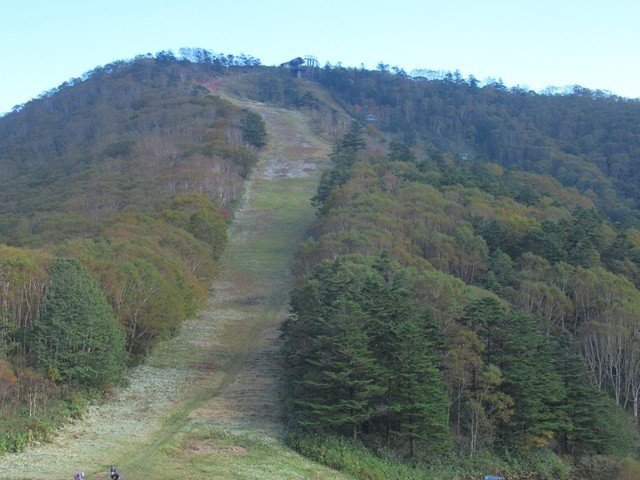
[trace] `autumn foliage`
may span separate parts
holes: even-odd
[[[0,316],[0,413],[10,416],[23,411],[6,425],[7,437],[0,436],[0,451],[21,449],[28,441],[44,436],[49,424],[70,413],[68,396],[106,390],[118,384],[127,365],[140,362],[157,341],[170,335],[204,303],[219,258],[227,242],[227,226],[259,151],[267,142],[265,126],[260,116],[210,93],[206,86],[230,73],[257,66],[255,59],[222,57],[199,50],[186,49],[179,60],[170,51],[100,67],[41,96],[0,119]]]

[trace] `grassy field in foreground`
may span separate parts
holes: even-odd
[[[324,480],[331,479],[344,480],[352,478],[311,461],[289,449],[276,439],[249,431],[210,425],[206,423],[194,421],[182,427],[168,444],[164,445],[154,457],[144,464],[144,469],[127,468],[127,478],[177,478],[189,480],[202,479],[274,480],[279,479],[313,479]]]

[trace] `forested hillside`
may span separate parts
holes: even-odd
[[[0,243],[0,388],[0,451],[18,450],[31,440],[46,437],[58,420],[81,409],[86,395],[120,383],[125,366],[139,362],[159,338],[167,337],[205,301],[218,259],[227,241],[227,226],[259,149],[267,143],[266,132],[261,116],[234,106],[205,87],[258,64],[255,59],[214,56],[203,50],[186,50],[179,59],[167,51],[97,68],[0,117]]]
[[[299,249],[297,270],[302,283],[292,293],[292,316],[283,329],[292,423],[303,430],[320,428],[360,439],[383,455],[398,455],[420,461],[454,455],[496,454],[488,463],[499,464],[507,451],[513,463],[501,467],[513,479],[520,468],[556,478],[598,478],[605,469],[620,479],[636,468],[619,459],[638,456],[637,424],[640,377],[637,336],[640,305],[640,232],[634,227],[637,214],[632,174],[615,179],[589,162],[599,154],[617,166],[623,150],[630,156],[619,167],[634,170],[634,130],[640,117],[640,104],[581,92],[565,98],[504,91],[493,85],[482,88],[459,81],[425,82],[383,72],[341,71],[325,70],[323,80],[348,103],[355,115],[367,104],[369,124],[354,123],[350,132],[335,144],[330,171],[325,172],[314,200],[319,215],[311,238]],[[606,111],[608,117],[626,114],[626,139],[614,149],[606,137],[590,151],[573,136],[565,138],[563,148],[555,130],[544,137],[550,147],[537,164],[524,153],[527,142],[522,136],[510,146],[494,140],[502,153],[483,147],[478,135],[455,131],[455,116],[446,121],[420,101],[461,113],[449,95],[468,90],[467,102],[481,97],[473,108],[497,109],[526,100],[517,119],[506,113],[493,119],[515,132],[522,117],[529,118],[520,135],[539,136],[543,123],[533,124],[534,110],[562,104]],[[551,469],[548,454],[570,455],[573,460],[562,475],[561,460]],[[603,189],[568,181],[561,171],[588,178]],[[427,125],[440,121],[452,129],[437,133]],[[385,87],[396,96],[386,98],[395,108],[381,106]],[[576,116],[562,111],[563,122],[577,122]],[[301,440],[312,456],[321,454]],[[597,116],[588,128],[605,123]],[[616,150],[608,158],[602,152],[608,148]],[[462,156],[458,148],[475,149]],[[405,110],[403,119],[392,116]],[[350,77],[348,86],[338,81]]]
[[[315,225],[297,253],[290,316],[281,328],[288,383],[283,394],[288,415],[291,446],[321,462],[367,478],[475,478],[481,473],[507,473],[508,478],[637,478],[640,387],[640,290],[640,176],[640,103],[577,87],[569,94],[538,94],[449,75],[439,81],[415,78],[383,65],[377,71],[332,67],[304,71],[299,79],[288,68],[264,67],[255,58],[217,55],[205,50],[186,49],[178,56],[166,51],[100,67],[41,96],[0,119],[0,452],[19,450],[32,441],[47,437],[62,419],[81,414],[86,398],[117,385],[128,365],[142,361],[158,340],[169,336],[202,305],[227,241],[227,229],[259,151],[270,141],[262,117],[227,100],[221,87],[237,96],[303,112],[320,134],[336,139],[330,163],[311,202],[318,209]],[[350,125],[337,103],[355,119]]]
[[[565,186],[576,188],[616,221],[638,221],[640,183],[637,162],[640,155],[640,124],[638,120],[639,102],[576,86],[569,94],[541,94],[516,88],[508,89],[499,82],[483,86],[472,76],[465,80],[457,72],[437,81],[410,77],[401,69],[389,70],[388,66],[381,65],[379,70],[326,68],[316,73],[315,78],[341,99],[353,116],[363,122],[368,121],[378,129],[395,134],[398,139],[409,145],[416,143],[431,145],[462,157],[497,164],[502,167],[551,175]]]

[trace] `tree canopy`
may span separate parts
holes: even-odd
[[[472,456],[479,452],[513,452],[519,455],[542,450],[579,456],[602,455],[623,456],[634,450],[638,440],[634,420],[625,426],[619,418],[637,418],[635,386],[637,376],[634,338],[640,301],[635,249],[638,244],[635,228],[615,222],[598,207],[599,201],[565,186],[548,174],[525,172],[511,166],[455,156],[437,148],[393,140],[384,154],[375,145],[379,133],[369,128],[357,156],[340,155],[346,140],[336,140],[331,170],[325,172],[313,201],[319,211],[312,237],[299,250],[301,285],[292,292],[292,318],[284,325],[285,354],[291,373],[291,397],[324,398],[313,389],[316,371],[325,372],[322,361],[335,345],[358,345],[363,351],[350,354],[368,363],[373,355],[377,368],[367,367],[378,384],[387,385],[387,394],[373,394],[377,412],[366,422],[353,421],[362,438],[373,446],[394,439],[396,451],[410,456],[448,447]],[[336,424],[322,421],[322,410],[316,409],[313,428],[336,429]],[[317,335],[323,342],[316,352],[317,360],[305,359],[306,347],[314,344]],[[350,315],[330,310],[330,304],[348,302]],[[291,412],[294,421],[302,411],[294,400]],[[428,424],[438,418],[437,412],[446,412],[446,421]],[[331,322],[338,322],[327,336],[322,329]],[[347,332],[347,324],[359,326]]]
[[[97,387],[112,384],[118,380],[124,371],[125,353],[125,333],[116,321],[111,308],[95,281],[76,259],[57,259],[50,265],[50,278],[42,304],[40,318],[30,333],[35,360],[38,365],[46,369],[52,379],[71,384]]]

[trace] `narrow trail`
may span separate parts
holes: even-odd
[[[187,425],[195,423],[254,432],[276,440],[281,436],[282,415],[278,395],[282,372],[278,361],[279,327],[287,312],[287,294],[292,282],[290,270],[296,245],[305,238],[315,215],[308,201],[315,190],[321,168],[330,150],[330,145],[311,133],[307,118],[298,112],[255,104],[250,104],[265,119],[269,132],[269,146],[261,154],[259,164],[247,183],[243,204],[238,211],[230,232],[230,241],[221,261],[220,271],[212,285],[212,294],[207,306],[193,319],[185,323],[176,337],[158,347],[145,365],[132,372],[129,385],[106,404],[92,407],[83,418],[65,427],[52,443],[35,446],[24,453],[0,457],[0,479],[47,479],[70,478],[73,471],[84,470],[90,479],[106,478],[107,466],[114,463],[131,478],[146,478],[166,448]],[[154,471],[154,479],[173,478],[170,474]]]

